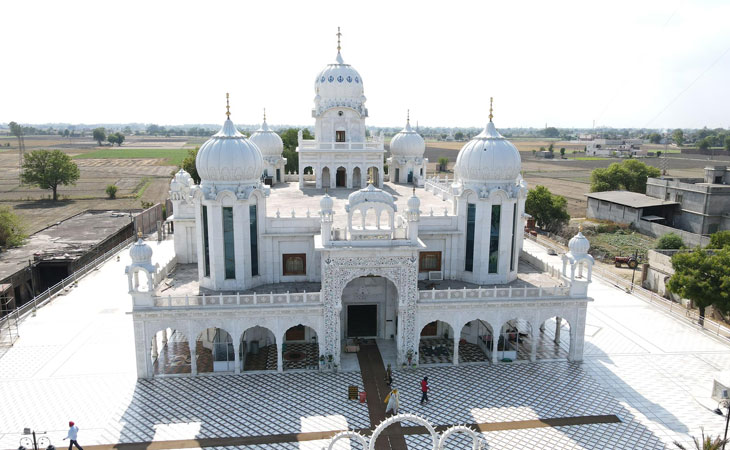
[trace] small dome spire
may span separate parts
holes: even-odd
[[[322,212],[325,213],[329,213],[331,212],[334,205],[333,199],[329,196],[327,192],[326,192],[324,196],[321,198],[320,203],[320,207]]]
[[[409,199],[407,203],[410,212],[419,212],[420,204],[420,200],[416,195],[416,190],[414,186],[412,195]]]
[[[141,230],[138,234],[138,239],[136,243],[131,247],[130,251],[130,255],[133,264],[141,265],[144,264],[151,264],[151,260],[153,252],[151,247],[144,242],[141,235]]]
[[[582,233],[580,230],[575,236],[570,239],[569,244],[570,253],[575,256],[587,254],[587,253],[590,248],[590,242]]]

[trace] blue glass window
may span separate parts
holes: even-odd
[[[342,81],[343,83],[344,79],[340,74],[337,78],[337,81],[341,83]]]
[[[511,252],[510,267],[510,271],[515,271],[515,250],[516,240],[515,238],[517,234],[517,228],[516,230],[517,224],[516,216],[517,210],[517,206],[516,203],[513,207],[512,225],[511,230],[512,228],[511,241]]]
[[[499,242],[501,205],[493,205],[492,208],[489,251],[489,273],[498,273]]]
[[[257,239],[258,235],[257,228],[257,205],[249,205],[250,231],[250,236],[251,258],[251,266],[252,276],[256,276],[259,275],[258,260],[258,250]]]
[[[330,82],[333,82],[334,80],[334,78],[331,74],[328,78],[329,83]]]
[[[224,249],[224,256],[225,278],[228,279],[235,279],[235,260],[234,239],[233,216],[233,209],[230,207],[222,207]]]
[[[325,78],[326,77],[322,76],[320,81],[323,82],[325,82]]]
[[[359,77],[356,76],[355,78],[355,82],[358,83],[360,82]]]
[[[353,82],[352,81],[352,77],[348,75],[347,78],[346,78],[349,83]]]
[[[474,241],[475,231],[475,221],[476,211],[475,204],[467,204],[466,242],[466,248],[465,271],[473,272]]]
[[[207,211],[207,206],[203,205],[202,208],[202,220],[203,236],[204,258],[203,262],[204,264],[204,276],[209,277],[210,275],[210,269],[209,246],[208,224]]]

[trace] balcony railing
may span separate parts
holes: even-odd
[[[382,142],[373,141],[359,142],[324,142],[313,140],[304,140],[299,142],[299,150],[323,150],[327,151],[354,150],[385,150]]]
[[[288,293],[250,294],[243,295],[239,294],[226,295],[222,294],[191,296],[177,296],[155,297],[155,307],[181,307],[185,308],[204,307],[228,307],[226,306],[259,307],[284,306],[289,304],[308,305],[322,305],[321,296],[320,292],[310,293]]]
[[[492,288],[463,289],[429,290],[419,291],[419,302],[427,303],[458,300],[466,301],[488,299],[502,300],[509,299],[528,299],[564,297],[569,297],[570,286],[534,287],[516,287],[508,286],[502,287],[496,286]]]

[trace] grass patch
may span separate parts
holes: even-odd
[[[73,159],[164,159],[169,165],[180,165],[183,159],[187,156],[188,148],[160,149],[119,148],[114,148],[102,149],[87,153],[74,156]]]
[[[648,250],[654,248],[657,239],[632,231],[619,229],[611,233],[598,233],[587,237],[591,243],[592,252],[600,253],[604,254],[606,259],[613,260],[613,256],[628,256],[633,254],[638,251],[640,261],[646,261]]]
[[[137,199],[141,198],[141,197],[150,185],[151,185],[152,181],[150,178],[146,177],[145,176],[135,188],[132,193],[133,197]]]

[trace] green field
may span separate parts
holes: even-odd
[[[148,149],[126,148],[113,148],[103,149],[75,156],[74,159],[165,159],[165,164],[174,165],[180,165],[188,153],[188,149],[182,149],[178,148],[172,149]]]

